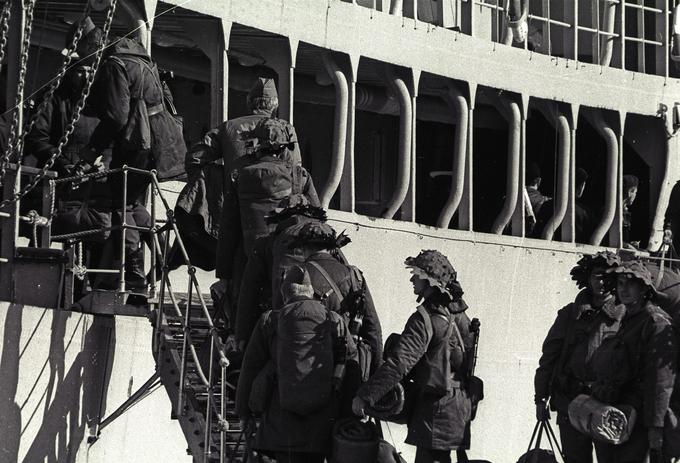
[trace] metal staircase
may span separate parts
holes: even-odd
[[[172,418],[178,420],[187,441],[188,450],[196,462],[229,462],[244,461],[245,450],[238,417],[234,409],[235,384],[237,379],[238,371],[229,368],[220,369],[219,360],[210,369],[211,321],[205,318],[201,304],[194,297],[190,305],[184,293],[179,301],[168,300],[163,305],[157,338],[158,342],[157,371],[173,406]],[[185,326],[183,322],[190,319],[189,336],[185,336]],[[196,352],[196,356],[189,354],[183,363],[182,351]],[[209,370],[220,374],[206,377],[205,372]],[[213,306],[207,306],[209,313],[214,316]],[[186,348],[189,342],[195,349]],[[205,380],[213,386],[208,388]],[[180,380],[184,371],[184,382]]]

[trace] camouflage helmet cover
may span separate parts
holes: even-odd
[[[570,273],[572,278],[576,283],[578,288],[587,288],[592,269],[599,266],[608,269],[615,267],[621,264],[621,257],[610,251],[602,251],[593,255],[587,254],[580,259]]]
[[[415,257],[408,257],[405,261],[405,265],[410,268],[413,274],[422,279],[427,281],[431,287],[438,289],[442,294],[447,296],[453,301],[458,300],[463,294],[463,290],[457,280],[457,274],[447,257],[438,251],[434,250],[423,250]]]

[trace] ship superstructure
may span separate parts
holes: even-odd
[[[655,0],[322,0],[191,0],[151,1],[92,1],[88,11],[100,27],[110,18],[112,34],[138,37],[161,67],[176,74],[171,85],[189,144],[198,141],[206,130],[245,112],[245,95],[253,78],[265,70],[276,77],[280,100],[279,116],[295,124],[305,165],[312,174],[334,227],[353,238],[346,256],[366,273],[386,334],[400,330],[415,305],[402,260],[422,249],[436,248],[448,255],[458,271],[472,315],[483,320],[477,373],[486,381],[486,398],[473,425],[472,456],[496,462],[514,461],[524,449],[533,421],[532,379],[542,340],[558,308],[573,299],[576,291],[568,272],[582,252],[624,247],[622,190],[623,174],[635,174],[640,180],[631,233],[644,251],[662,248],[665,214],[673,184],[679,179],[680,78],[680,25],[674,2]],[[230,412],[230,360],[223,355],[207,290],[213,276],[188,265],[173,272],[145,298],[132,297],[124,286],[80,301],[69,299],[75,279],[88,271],[120,272],[124,269],[83,269],[79,261],[79,236],[50,236],[51,185],[72,182],[24,165],[18,180],[16,163],[6,165],[0,258],[0,322],[3,327],[0,390],[0,429],[13,438],[0,445],[1,461],[227,461],[242,454],[238,421]],[[59,72],[66,29],[88,9],[87,1],[11,1],[3,75],[7,91],[6,108],[32,97]],[[546,227],[535,237],[528,228],[524,188],[529,164],[541,167],[544,193],[554,202]],[[171,210],[181,182],[154,183],[150,197],[160,233],[173,235]],[[576,236],[576,169],[586,169],[589,178],[583,198],[592,210],[593,225],[587,236]],[[36,177],[44,198],[42,210],[29,217],[12,197]],[[393,425],[389,431],[409,462],[414,451],[403,444],[403,428]],[[19,235],[20,223],[36,231],[32,248]],[[129,170],[108,175],[153,175]],[[29,32],[22,22],[33,11]]]

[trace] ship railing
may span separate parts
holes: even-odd
[[[62,184],[83,183],[114,175],[122,175],[122,187],[120,207],[121,221],[120,225],[51,236],[51,240],[78,246],[83,238],[109,231],[120,231],[120,266],[116,269],[83,269],[83,273],[118,273],[120,280],[117,292],[125,293],[125,237],[128,230],[135,230],[141,233],[150,233],[153,238],[151,242],[151,277],[148,304],[157,307],[155,320],[153,348],[159,366],[160,364],[162,325],[169,315],[180,321],[183,334],[182,343],[178,401],[175,405],[178,413],[183,415],[187,409],[186,395],[189,384],[187,380],[189,373],[188,363],[191,358],[194,371],[207,398],[205,414],[204,441],[205,454],[202,461],[212,461],[211,434],[213,412],[218,421],[217,425],[220,433],[219,460],[224,463],[226,456],[226,432],[228,428],[225,400],[227,391],[226,370],[229,366],[226,349],[204,298],[202,290],[196,275],[196,269],[191,263],[174,218],[174,212],[164,194],[155,171],[148,171],[127,166],[120,168],[60,178],[47,178],[48,203],[52,205],[43,222],[49,225],[54,207],[56,186]],[[150,210],[152,221],[148,228],[127,223],[125,215],[129,175],[149,176],[151,193]],[[186,306],[183,314],[178,297],[174,292],[169,276],[170,240],[173,236],[187,270],[188,277]],[[192,335],[192,304],[195,300],[199,303],[201,319],[208,330],[209,348],[209,362],[207,366],[200,361]],[[156,212],[159,200],[167,218],[163,227],[157,227]],[[159,264],[162,268],[162,276],[158,293],[155,284],[156,268]],[[156,257],[158,249],[162,249],[160,263]],[[12,213],[3,212],[1,217],[10,218]],[[165,234],[162,248],[159,239],[160,234]],[[166,305],[166,295],[170,303]],[[219,365],[219,372],[214,368]],[[41,243],[35,243],[39,248]]]
[[[579,20],[579,0],[572,0],[566,6],[562,0],[541,2],[540,9],[529,6],[529,0],[520,0],[527,10],[526,18],[530,35],[537,25],[542,28],[543,43],[536,47],[539,53],[582,61],[590,59],[591,63],[626,69],[626,44],[637,43],[636,62],[629,64],[630,70],[668,77],[671,54],[671,44],[673,13],[668,1],[657,0],[652,7],[643,0],[599,0],[591,2],[589,15],[591,20],[589,25]],[[448,0],[457,17],[454,28],[467,34],[475,35],[473,30],[474,16],[479,14],[479,8],[492,10],[491,40],[500,43],[508,43],[508,0]],[[344,0],[363,7],[388,14],[409,17],[417,21],[424,19],[418,17],[418,5],[431,0],[395,0],[391,2],[372,0]],[[557,55],[553,46],[555,28],[563,34],[564,46]],[[583,47],[583,36],[579,41],[579,35],[584,33],[592,36],[592,50],[586,51]],[[626,21],[629,14],[635,14],[636,27],[634,31],[626,30]],[[432,11],[432,19],[425,20],[438,26],[442,19],[439,12]],[[523,40],[517,44],[528,50],[532,44],[528,33]],[[654,55],[655,66],[650,66],[650,55]],[[473,6],[466,10],[464,4]],[[438,7],[443,8],[441,1]]]

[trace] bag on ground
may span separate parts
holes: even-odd
[[[559,445],[552,429],[548,421],[538,421],[535,426],[534,430],[531,437],[527,452],[520,456],[516,463],[559,463],[555,455],[555,449],[562,456],[562,460],[564,459]],[[540,447],[544,432],[552,450],[547,450]]]
[[[332,443],[332,457],[330,461],[334,463],[376,463],[380,442],[378,430],[375,424],[371,422],[363,422],[356,418],[346,418],[336,422],[333,430]]]

